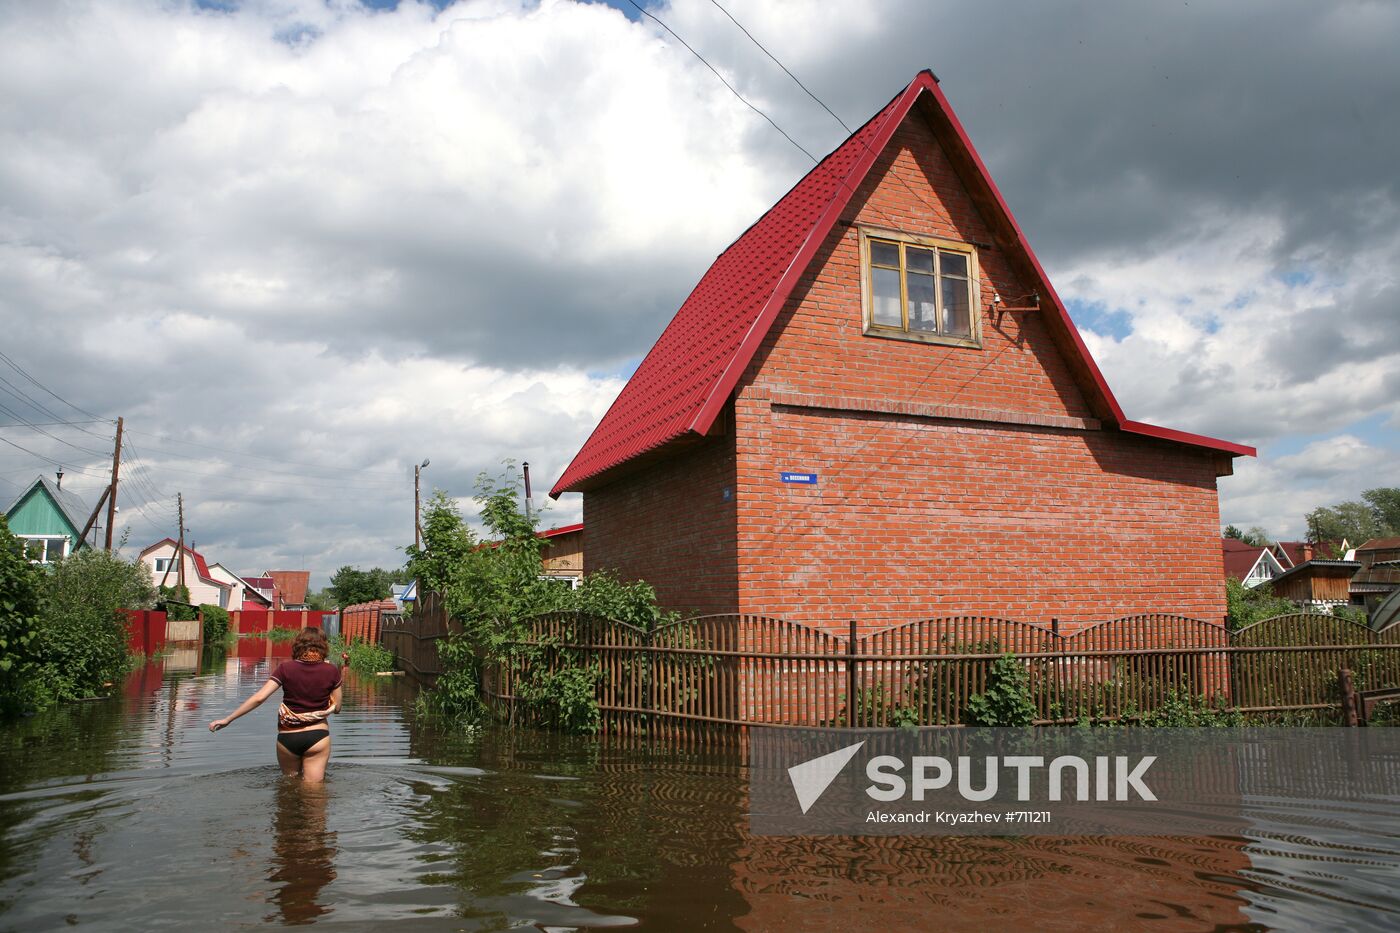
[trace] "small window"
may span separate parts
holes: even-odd
[[[163,573],[168,569],[171,563],[171,560],[166,558],[157,558],[155,561],[155,573]]]
[[[962,346],[980,347],[980,317],[977,313],[977,267],[975,250],[969,245],[910,235],[861,230],[861,237],[865,294],[865,333]]]

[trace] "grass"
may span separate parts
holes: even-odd
[[[348,667],[360,674],[371,675],[395,670],[395,655],[383,646],[372,645],[360,640],[353,640],[347,645],[341,638],[337,637],[331,641],[332,660],[343,653],[349,653]]]
[[[257,632],[243,633],[238,637],[268,639],[276,643],[280,643],[293,641],[299,633],[298,630],[275,627],[265,632]]]

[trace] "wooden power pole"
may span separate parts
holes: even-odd
[[[107,526],[105,532],[105,550],[109,552],[112,550],[114,528],[116,516],[117,498],[121,456],[123,428],[124,424],[123,417],[117,419],[116,437],[114,449],[111,478],[109,489],[110,493],[107,498]]]
[[[177,493],[179,534],[176,551],[177,567],[177,586],[185,587],[184,559],[184,540],[185,528],[183,518],[183,500],[182,493]]]
[[[184,586],[183,543],[184,539],[183,502],[182,493],[177,493],[178,515],[178,522],[177,543],[172,562],[177,568],[177,586]],[[166,586],[172,564],[168,564],[159,585],[162,589]]]

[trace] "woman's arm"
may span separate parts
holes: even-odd
[[[226,718],[212,721],[209,725],[210,732],[216,732],[247,713],[258,707],[278,690],[280,686],[277,681],[269,679],[261,688],[245,701],[230,715]]]
[[[338,686],[332,691],[330,698],[330,708],[332,713],[337,713],[341,711],[342,705],[342,687]]]

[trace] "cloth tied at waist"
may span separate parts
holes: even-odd
[[[296,727],[313,725],[324,722],[333,711],[333,707],[329,707],[323,710],[302,713],[290,710],[284,702],[278,708],[278,722],[281,727]]]

